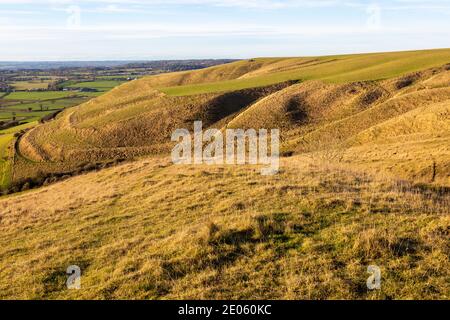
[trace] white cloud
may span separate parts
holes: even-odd
[[[36,11],[18,10],[1,10],[0,8],[0,15],[29,15],[40,14],[41,12]]]
[[[126,5],[159,6],[184,5],[188,6],[193,5],[202,6],[225,7],[231,7],[253,9],[279,9],[299,7],[336,7],[340,6],[353,7],[366,7],[372,3],[376,3],[384,8],[392,10],[411,9],[446,9],[450,8],[450,4],[448,0],[403,0],[385,1],[375,0],[371,1],[357,0],[0,0],[0,4],[28,4],[49,5],[53,6],[58,5],[78,5],[82,6],[87,4],[94,5],[106,5],[106,7],[101,7],[104,12],[108,12],[108,8],[110,8],[109,12],[114,12],[115,9],[125,12],[126,8],[120,7],[117,5],[128,6]]]
[[[216,24],[207,28],[202,23],[194,24],[174,24],[151,23],[147,24],[122,24],[82,25],[75,30],[69,30],[65,28],[38,26],[12,26],[0,25],[0,41],[15,39],[23,40],[38,37],[52,39],[65,39],[68,33],[73,37],[89,39],[144,39],[176,37],[181,38],[212,37],[235,37],[244,36],[267,37],[325,36],[387,34],[412,34],[416,35],[437,34],[449,34],[450,30],[444,30],[438,28],[418,26],[417,28],[404,28],[394,27],[374,29],[367,26],[339,25],[315,25],[289,24],[281,26],[277,25],[239,24]]]
[[[135,4],[151,6],[187,5],[218,6],[221,7],[232,7],[253,8],[270,9],[296,7],[320,7],[329,6],[344,5],[349,1],[339,0],[147,0],[149,1],[141,0],[0,0],[0,4],[37,4],[60,5],[64,5],[73,4],[77,5],[90,4],[103,4],[130,5]]]

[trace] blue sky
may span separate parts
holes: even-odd
[[[450,0],[431,0],[427,1],[409,0],[377,1],[347,0],[143,0],[0,0],[0,60],[100,60],[218,58],[243,58],[267,56],[303,56],[450,47]]]

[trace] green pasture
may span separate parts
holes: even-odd
[[[96,81],[80,82],[67,85],[67,87],[74,88],[91,88],[96,89],[100,91],[108,91],[117,86],[123,83],[124,83],[124,81],[104,80],[100,81]]]
[[[12,92],[3,98],[7,100],[26,100],[24,101],[35,100],[39,101],[42,100],[47,100],[64,98],[78,95],[80,94],[76,92],[66,91],[39,91],[35,92],[21,91],[15,91],[17,92]]]

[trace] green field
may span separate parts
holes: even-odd
[[[4,97],[3,99],[12,100],[36,100],[40,101],[41,100],[45,100],[58,99],[77,95],[77,93],[76,92],[64,91],[50,91],[30,92],[25,91],[23,92],[13,92]]]
[[[100,96],[105,93],[104,91],[100,91],[98,92],[84,92],[83,91],[82,96],[87,97],[96,97]]]
[[[56,92],[15,92],[10,94],[5,101],[14,101],[12,105],[4,105],[0,110],[0,121],[10,121],[15,113],[16,120],[23,122],[32,122],[40,120],[43,117],[58,110],[78,105],[85,102],[94,97],[100,96],[103,92],[95,92],[79,93],[58,91]]]
[[[7,121],[12,119],[14,112],[16,119],[22,122],[32,122],[37,121],[43,117],[51,113],[67,107],[71,107],[82,103],[90,99],[86,97],[84,98],[67,98],[55,100],[50,100],[38,102],[18,104],[1,108],[0,111],[0,120]]]
[[[180,96],[216,92],[230,91],[254,87],[259,87],[291,80],[297,80],[302,81],[315,79],[333,83],[342,83],[356,81],[388,79],[406,73],[450,63],[450,48],[440,50],[431,50],[408,52],[401,52],[332,56],[328,56],[313,58],[289,58],[281,59],[277,58],[253,59],[257,63],[263,60],[267,64],[256,73],[230,80],[177,86],[159,87],[160,91],[173,96]],[[279,66],[279,68],[270,68],[271,64]],[[227,65],[230,69],[237,63]],[[314,63],[304,63],[309,60]]]
[[[85,102],[86,98],[77,97],[75,98],[67,98],[55,100],[37,102],[29,103],[18,104],[6,107],[8,110],[21,111],[19,110],[26,111],[30,108],[34,111],[39,111],[41,110],[40,106],[42,105],[44,111],[46,108],[51,109],[58,109],[66,107],[69,107]]]
[[[9,119],[11,118],[12,114],[12,112],[0,112],[0,120]]]
[[[34,122],[51,113],[61,109],[78,105],[101,95],[123,82],[117,81],[108,81],[86,82],[77,83],[72,81],[66,81],[72,87],[92,87],[100,91],[97,92],[54,91],[18,91],[6,94],[2,97],[3,101],[0,104],[0,121],[9,121],[15,116],[17,121],[26,122]]]
[[[2,130],[0,130],[0,135],[13,134],[21,130],[30,128],[36,125],[38,123],[36,122],[30,122],[18,126]]]
[[[74,83],[66,86],[66,87],[75,88],[89,88],[96,89],[100,91],[107,91],[123,83],[125,81],[111,81],[105,80],[103,81],[91,81]]]
[[[134,78],[137,76],[128,74],[124,74],[122,75],[116,75],[102,76],[98,76],[97,79],[113,81],[115,81],[115,79],[120,79],[124,81],[126,81],[127,78]]]

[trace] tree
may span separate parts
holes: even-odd
[[[12,112],[12,120],[15,121],[16,119],[16,112]]]

